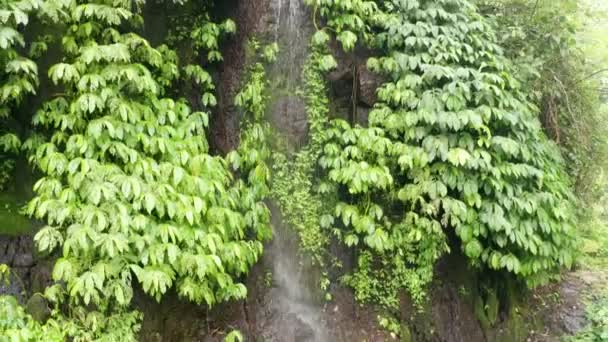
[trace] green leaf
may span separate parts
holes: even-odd
[[[329,35],[322,30],[317,30],[319,31],[316,31],[312,38],[312,44],[316,46],[324,46],[328,43],[330,39]]]
[[[449,162],[456,166],[465,166],[470,159],[472,158],[468,151],[465,150],[460,148],[454,148],[456,149],[451,149],[448,153],[447,158]]]
[[[244,341],[243,335],[237,330],[234,330],[227,334],[224,340],[224,342],[240,342]]]
[[[483,251],[483,247],[479,241],[475,239],[474,239],[466,243],[465,249],[465,253],[468,257],[472,259],[476,259],[480,257],[480,256]]]
[[[353,32],[347,31],[343,31],[337,36],[337,40],[342,44],[343,48],[347,51],[353,50],[357,41],[357,37]]]

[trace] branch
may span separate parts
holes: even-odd
[[[575,82],[574,84],[577,84],[586,80],[601,73],[606,72],[608,71],[608,68],[604,68],[594,72],[588,75],[583,78],[576,81]]]
[[[536,0],[534,7],[530,15],[529,22],[532,22],[532,18],[533,20],[535,16],[538,9],[539,4],[540,0]]]

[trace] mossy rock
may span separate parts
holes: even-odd
[[[400,329],[400,342],[412,342],[412,334],[408,324],[404,322],[402,322]]]
[[[500,342],[525,341],[529,334],[531,328],[529,324],[527,324],[523,317],[524,316],[517,307],[513,307],[509,315],[508,319],[505,325],[495,337],[495,342]]]
[[[498,319],[499,309],[499,299],[495,290],[491,288],[488,292],[484,308],[485,308],[486,316],[490,325],[493,326],[497,323]]]
[[[479,322],[484,332],[486,332],[491,329],[492,324],[489,319],[485,308],[485,304],[484,301],[481,296],[477,295],[474,299],[474,314],[477,319]]]
[[[26,311],[36,320],[43,323],[49,318],[51,313],[46,300],[41,293],[36,293],[26,302]]]
[[[14,296],[21,304],[24,300],[26,295],[26,290],[23,282],[21,278],[14,272],[9,272],[9,275],[4,275],[0,277],[0,295],[5,295]]]

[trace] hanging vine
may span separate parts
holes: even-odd
[[[64,89],[61,95],[46,103],[34,118],[35,124],[53,134],[36,148],[29,160],[45,175],[34,186],[37,196],[27,205],[28,214],[49,224],[36,234],[35,241],[40,250],[47,253],[63,249],[53,271],[53,279],[60,282],[46,290],[46,297],[57,304],[66,302],[71,309],[64,322],[66,335],[78,339],[135,340],[141,315],[130,308],[133,291],[132,284],[135,280],[146,293],[159,300],[172,287],[185,299],[210,306],[227,300],[245,298],[247,291],[241,280],[262,253],[262,241],[269,237],[269,213],[262,201],[266,193],[268,178],[261,154],[257,153],[254,146],[241,146],[248,160],[237,167],[238,174],[233,174],[223,158],[209,155],[205,133],[209,115],[205,112],[192,112],[186,100],[163,97],[167,88],[180,76],[177,54],[165,46],[154,48],[134,31],[141,19],[130,1],[62,1],[66,31],[62,41],[65,54],[64,61],[50,67],[49,78]],[[202,103],[205,108],[214,105],[210,75],[199,66],[190,65],[184,68],[184,75],[203,87]],[[201,49],[209,48],[217,54],[217,46],[208,42],[217,38],[221,31],[198,35],[196,29],[191,38],[204,40]],[[225,31],[234,31],[233,23],[223,24]]]
[[[21,53],[28,47],[21,31],[30,21],[30,14],[41,10],[42,1],[32,0],[21,0],[19,1],[5,1],[1,4],[0,25],[0,62],[2,66],[0,73],[0,79],[2,83],[0,90],[0,118],[2,122],[0,126],[0,190],[5,190],[15,166],[15,158],[20,152],[22,143],[18,133],[15,129],[16,113],[17,108],[27,96],[35,93],[38,85],[38,68],[35,62]],[[32,46],[34,53],[36,47]]]
[[[573,258],[572,211],[569,181],[563,170],[559,153],[543,134],[537,116],[537,111],[520,91],[519,83],[510,75],[512,69],[497,45],[492,29],[466,0],[424,1],[388,1],[377,7],[375,3],[363,1],[308,1],[327,18],[327,24],[346,50],[351,50],[359,42],[377,50],[380,56],[368,59],[368,69],[387,76],[389,80],[378,89],[379,100],[369,118],[369,128],[353,127],[343,120],[333,120],[320,164],[327,170],[327,179],[338,187],[340,201],[333,212],[339,235],[344,243],[359,250],[358,266],[353,274],[345,278],[360,300],[378,302],[394,309],[398,306],[398,293],[404,288],[417,302],[425,298],[425,287],[431,281],[435,262],[451,249],[448,236],[456,236],[461,249],[473,264],[484,269],[510,272],[531,285],[545,282],[563,266],[570,267]]]

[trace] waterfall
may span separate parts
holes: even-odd
[[[267,252],[271,262],[273,282],[273,287],[268,295],[271,299],[269,307],[272,319],[266,328],[269,333],[269,341],[286,342],[321,342],[330,341],[323,318],[323,309],[315,295],[315,284],[311,280],[307,269],[302,265],[300,256],[298,254],[298,243],[296,235],[289,227],[283,224],[279,212],[273,208],[273,241],[268,247]]]
[[[310,12],[303,0],[271,0],[271,12],[274,18],[271,20],[274,26],[271,30],[273,37],[279,46],[280,53],[270,72],[271,85],[274,98],[271,105],[271,119],[275,127],[288,141],[292,142],[290,148],[296,148],[306,140],[307,132],[307,120],[304,100],[295,93],[302,84],[302,70],[309,53],[309,41],[313,31],[310,16]]]
[[[270,299],[265,310],[268,318],[263,328],[265,340],[287,342],[324,342],[329,340],[323,318],[323,311],[317,284],[314,280],[314,273],[304,261],[298,251],[298,240],[296,232],[283,221],[279,209],[271,205],[273,233],[273,240],[266,248],[264,260],[265,266],[272,270],[272,287],[267,295]],[[278,59],[269,73],[273,97],[270,106],[272,123],[278,133],[284,136],[292,151],[307,140],[307,121],[305,103],[297,91],[302,84],[302,70],[309,53],[309,40],[313,29],[310,22],[310,12],[302,0],[271,0],[272,22],[274,26],[271,31],[280,49]]]

